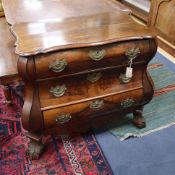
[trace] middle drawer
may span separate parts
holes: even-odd
[[[125,70],[111,70],[100,72],[96,72],[89,74],[80,75],[75,77],[71,77],[55,79],[42,81],[38,83],[41,108],[43,110],[58,107],[64,106],[72,104],[79,103],[85,101],[92,100],[95,98],[101,98],[106,96],[113,95],[132,90],[140,88],[142,88],[142,75],[141,70],[135,68],[133,74],[133,76],[130,82],[126,84],[121,81],[120,78],[121,73],[125,73]]]

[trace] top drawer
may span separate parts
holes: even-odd
[[[40,54],[35,57],[36,73],[38,79],[56,76],[67,75],[72,75],[78,73],[82,73],[89,72],[92,70],[104,68],[112,68],[118,66],[130,64],[129,63],[130,58],[133,58],[133,63],[145,61],[148,61],[150,58],[149,54],[150,50],[149,43],[150,40],[136,40],[134,41],[122,42],[111,44],[109,44],[97,47],[92,47],[77,49],[67,50],[45,54]]]

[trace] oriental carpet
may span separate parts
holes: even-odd
[[[47,174],[52,175],[103,175],[111,175],[113,174],[93,134],[85,135],[78,136],[74,138],[70,138],[69,136],[65,135],[60,136],[54,135],[45,138],[46,147],[44,152],[39,160],[30,160],[28,156],[24,153],[27,146],[29,140],[22,134],[21,129],[20,121],[22,100],[22,93],[23,85],[18,83],[18,86],[11,85],[11,90],[13,97],[14,105],[10,106],[4,103],[4,98],[1,87],[0,90],[0,175],[29,175],[36,175],[40,174],[45,175]]]

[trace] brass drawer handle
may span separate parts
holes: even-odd
[[[132,79],[132,77],[126,77],[124,73],[123,75],[121,72],[119,79],[120,79],[122,83],[126,84],[130,82]]]
[[[55,87],[51,87],[50,92],[50,93],[56,97],[60,97],[64,95],[67,88],[66,89],[66,85],[62,84],[64,85],[59,85]]]
[[[89,56],[92,60],[97,61],[101,61],[99,60],[103,59],[106,54],[106,53],[105,49],[101,49],[103,50],[92,50],[89,52]]]
[[[104,101],[101,99],[97,99],[93,101],[90,103],[90,108],[94,110],[98,110],[98,109],[102,108],[103,104],[104,106]]]
[[[64,59],[62,60],[57,60],[51,63],[50,62],[49,69],[50,69],[54,72],[58,73],[59,72],[63,71],[67,65],[67,61]]]
[[[128,48],[125,53],[125,56],[130,60],[131,60],[135,59],[138,55],[139,53],[140,55],[140,49],[138,48]]]
[[[92,73],[87,75],[87,80],[91,82],[92,83],[96,82],[97,81],[102,77],[102,73],[100,72],[96,72],[98,73]]]
[[[63,114],[56,117],[55,121],[58,123],[63,124],[69,122],[71,119],[72,118],[70,114],[69,113],[67,114]]]
[[[127,98],[123,100],[122,100],[120,104],[123,108],[125,108],[129,107],[133,105],[134,101],[132,98]]]

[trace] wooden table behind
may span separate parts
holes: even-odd
[[[15,45],[15,40],[13,36],[12,35],[9,30],[9,26],[5,19],[6,18],[2,18],[4,17],[0,18],[0,41],[1,45],[0,50],[0,76],[1,78],[6,77],[13,76],[17,74],[17,64],[18,56],[19,55],[15,54],[15,48],[14,43]]]

